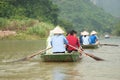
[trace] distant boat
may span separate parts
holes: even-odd
[[[110,35],[106,34],[104,37],[107,39],[110,38]]]
[[[95,45],[88,44],[90,45],[81,45],[83,49],[94,49],[98,48],[98,44],[93,44]]]

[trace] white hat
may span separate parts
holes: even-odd
[[[63,34],[65,32],[59,27],[61,26],[56,26],[53,31],[54,34]]]
[[[82,35],[88,35],[90,34],[86,31],[84,31],[83,30]]]
[[[96,31],[92,31],[91,34],[91,35],[96,34],[98,33]]]

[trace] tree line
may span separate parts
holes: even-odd
[[[57,18],[59,10],[57,7],[57,5],[55,5],[49,0],[0,0],[0,17],[5,18],[9,18],[7,19],[11,18],[24,19],[26,17],[40,20],[41,21],[52,22],[50,23],[56,24],[57,22]]]
[[[34,33],[41,34],[41,30],[44,30],[44,31],[47,30],[46,33],[56,25],[58,24],[66,29],[66,31],[68,31],[72,29],[76,30],[79,32],[83,31],[84,30],[89,30],[87,31],[95,30],[98,32],[103,33],[105,32],[118,34],[119,27],[115,27],[119,25],[116,24],[118,19],[107,13],[102,9],[98,7],[88,0],[0,0],[0,29],[4,29],[4,27],[8,29],[13,29],[13,27],[15,27],[14,29],[20,30],[29,30],[27,31],[29,34]],[[47,26],[39,25],[40,23],[41,22],[45,22],[43,23]],[[42,32],[42,33],[44,37],[44,33],[43,31]],[[46,36],[48,33],[45,34]],[[37,25],[35,24],[37,23]],[[51,28],[49,28],[50,26]],[[28,29],[27,28],[28,26]]]
[[[100,33],[111,33],[115,30],[114,28],[117,21],[118,23],[118,19],[117,19],[113,16],[111,14],[107,13],[101,8],[100,8],[92,3],[90,0],[52,0],[56,5],[57,3],[59,10],[60,8],[61,13],[60,11],[58,18],[62,20],[65,20],[63,21],[71,24],[69,25],[64,25],[67,27],[64,27],[68,30],[71,29],[67,26],[72,26],[72,28],[78,30],[76,31],[80,32],[84,30],[89,30],[87,31],[95,30]]]

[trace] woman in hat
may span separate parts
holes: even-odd
[[[86,31],[85,31],[81,34],[83,34],[82,41],[83,39],[83,45],[89,45],[89,33]]]
[[[96,36],[97,32],[96,31],[92,31],[89,39],[90,39],[90,44],[97,44],[98,42],[98,37]]]
[[[65,45],[69,44],[68,43],[67,39],[66,38],[63,34],[64,34],[64,31],[58,26],[53,30],[53,34],[54,34],[52,38],[51,39],[52,52],[55,53],[65,53],[66,50]]]

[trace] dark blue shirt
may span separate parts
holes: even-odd
[[[83,43],[82,37],[84,36],[80,35],[79,39],[80,41],[81,46]]]

